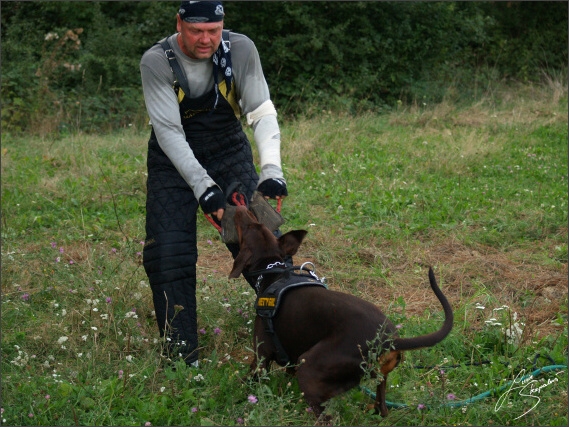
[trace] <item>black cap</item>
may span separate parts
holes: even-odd
[[[218,22],[222,21],[224,17],[224,9],[221,1],[182,1],[178,13],[183,21],[193,23]]]

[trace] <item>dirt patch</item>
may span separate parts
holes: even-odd
[[[468,305],[473,306],[477,303],[494,308],[507,305],[512,313],[516,313],[531,331],[538,331],[541,336],[559,331],[559,327],[552,323],[560,314],[566,317],[568,282],[567,264],[544,266],[529,262],[519,261],[524,259],[524,254],[519,251],[511,253],[503,253],[488,247],[470,248],[453,241],[439,243],[422,252],[414,261],[396,262],[398,258],[392,259],[395,263],[389,271],[395,285],[388,288],[368,287],[367,291],[373,300],[394,301],[401,296],[406,301],[406,314],[419,317],[432,310],[440,311],[440,307],[428,285],[426,271],[416,274],[418,264],[424,267],[431,265],[438,266],[436,276],[447,297],[455,309]],[[381,259],[381,250],[366,256],[375,260]]]
[[[397,307],[396,301],[401,297],[405,302],[405,315],[423,317],[440,311],[440,305],[431,291],[428,283],[427,266],[436,266],[436,277],[456,312],[467,305],[472,309],[477,302],[493,309],[505,305],[525,323],[531,336],[538,332],[542,336],[559,332],[559,327],[551,322],[561,315],[567,317],[568,272],[567,263],[545,266],[528,260],[522,250],[505,253],[490,247],[469,247],[449,238],[427,247],[417,248],[367,247],[356,253],[364,267],[358,271],[358,280],[342,279],[347,273],[339,270],[336,275],[333,268],[318,265],[313,252],[315,245],[309,243],[303,246],[295,258],[296,264],[308,261],[315,263],[318,274],[328,277],[332,288],[356,294],[384,308]],[[197,273],[228,276],[232,266],[232,258],[222,243],[214,242],[201,247]],[[384,267],[387,278],[378,276],[372,269],[378,265]]]

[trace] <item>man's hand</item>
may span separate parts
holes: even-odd
[[[208,188],[204,194],[199,198],[199,203],[204,213],[213,215],[219,222],[222,219],[226,203],[224,194],[217,186]]]
[[[287,190],[286,183],[283,179],[274,178],[270,178],[262,182],[258,185],[257,190],[262,193],[265,198],[278,199],[284,198],[284,197],[289,195]]]

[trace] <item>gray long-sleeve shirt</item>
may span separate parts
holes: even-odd
[[[198,199],[210,187],[216,185],[196,159],[186,140],[186,136],[182,126],[177,96],[173,90],[174,76],[162,47],[158,44],[150,48],[142,57],[140,65],[144,97],[148,114],[159,144],[162,149],[191,188]],[[280,133],[275,111],[271,101],[268,86],[265,79],[257,50],[252,40],[242,34],[230,33],[232,67],[237,100],[242,114],[246,115],[254,130],[254,138],[259,151],[261,167],[260,182],[269,178],[283,178],[280,156]],[[184,54],[177,43],[177,33],[169,37],[169,42],[181,67],[186,72],[191,98],[199,97],[213,88],[213,63],[211,59],[192,59]]]

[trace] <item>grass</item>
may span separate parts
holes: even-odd
[[[438,329],[443,314],[428,286],[426,266],[433,265],[439,282],[455,309],[455,327],[445,341],[433,348],[406,353],[406,360],[389,377],[387,399],[395,405],[384,420],[367,409],[376,384],[372,381],[331,400],[326,409],[336,425],[567,425],[567,369],[545,371],[521,384],[520,378],[543,367],[567,364],[567,87],[550,81],[549,85],[497,89],[475,104],[459,107],[451,104],[404,106],[389,115],[336,116],[325,112],[315,119],[281,123],[284,167],[291,193],[283,205],[284,231],[301,227],[310,231],[295,261],[311,260],[331,288],[354,294],[380,305],[408,337]],[[201,353],[199,370],[163,364],[149,286],[141,264],[144,224],[146,130],[132,129],[106,136],[72,135],[59,139],[2,135],[2,425],[314,425],[314,416],[308,410],[295,380],[278,367],[257,381],[245,377],[252,357],[251,338],[254,294],[243,279],[227,280],[232,261],[213,228],[202,218],[199,225],[198,306]]]

